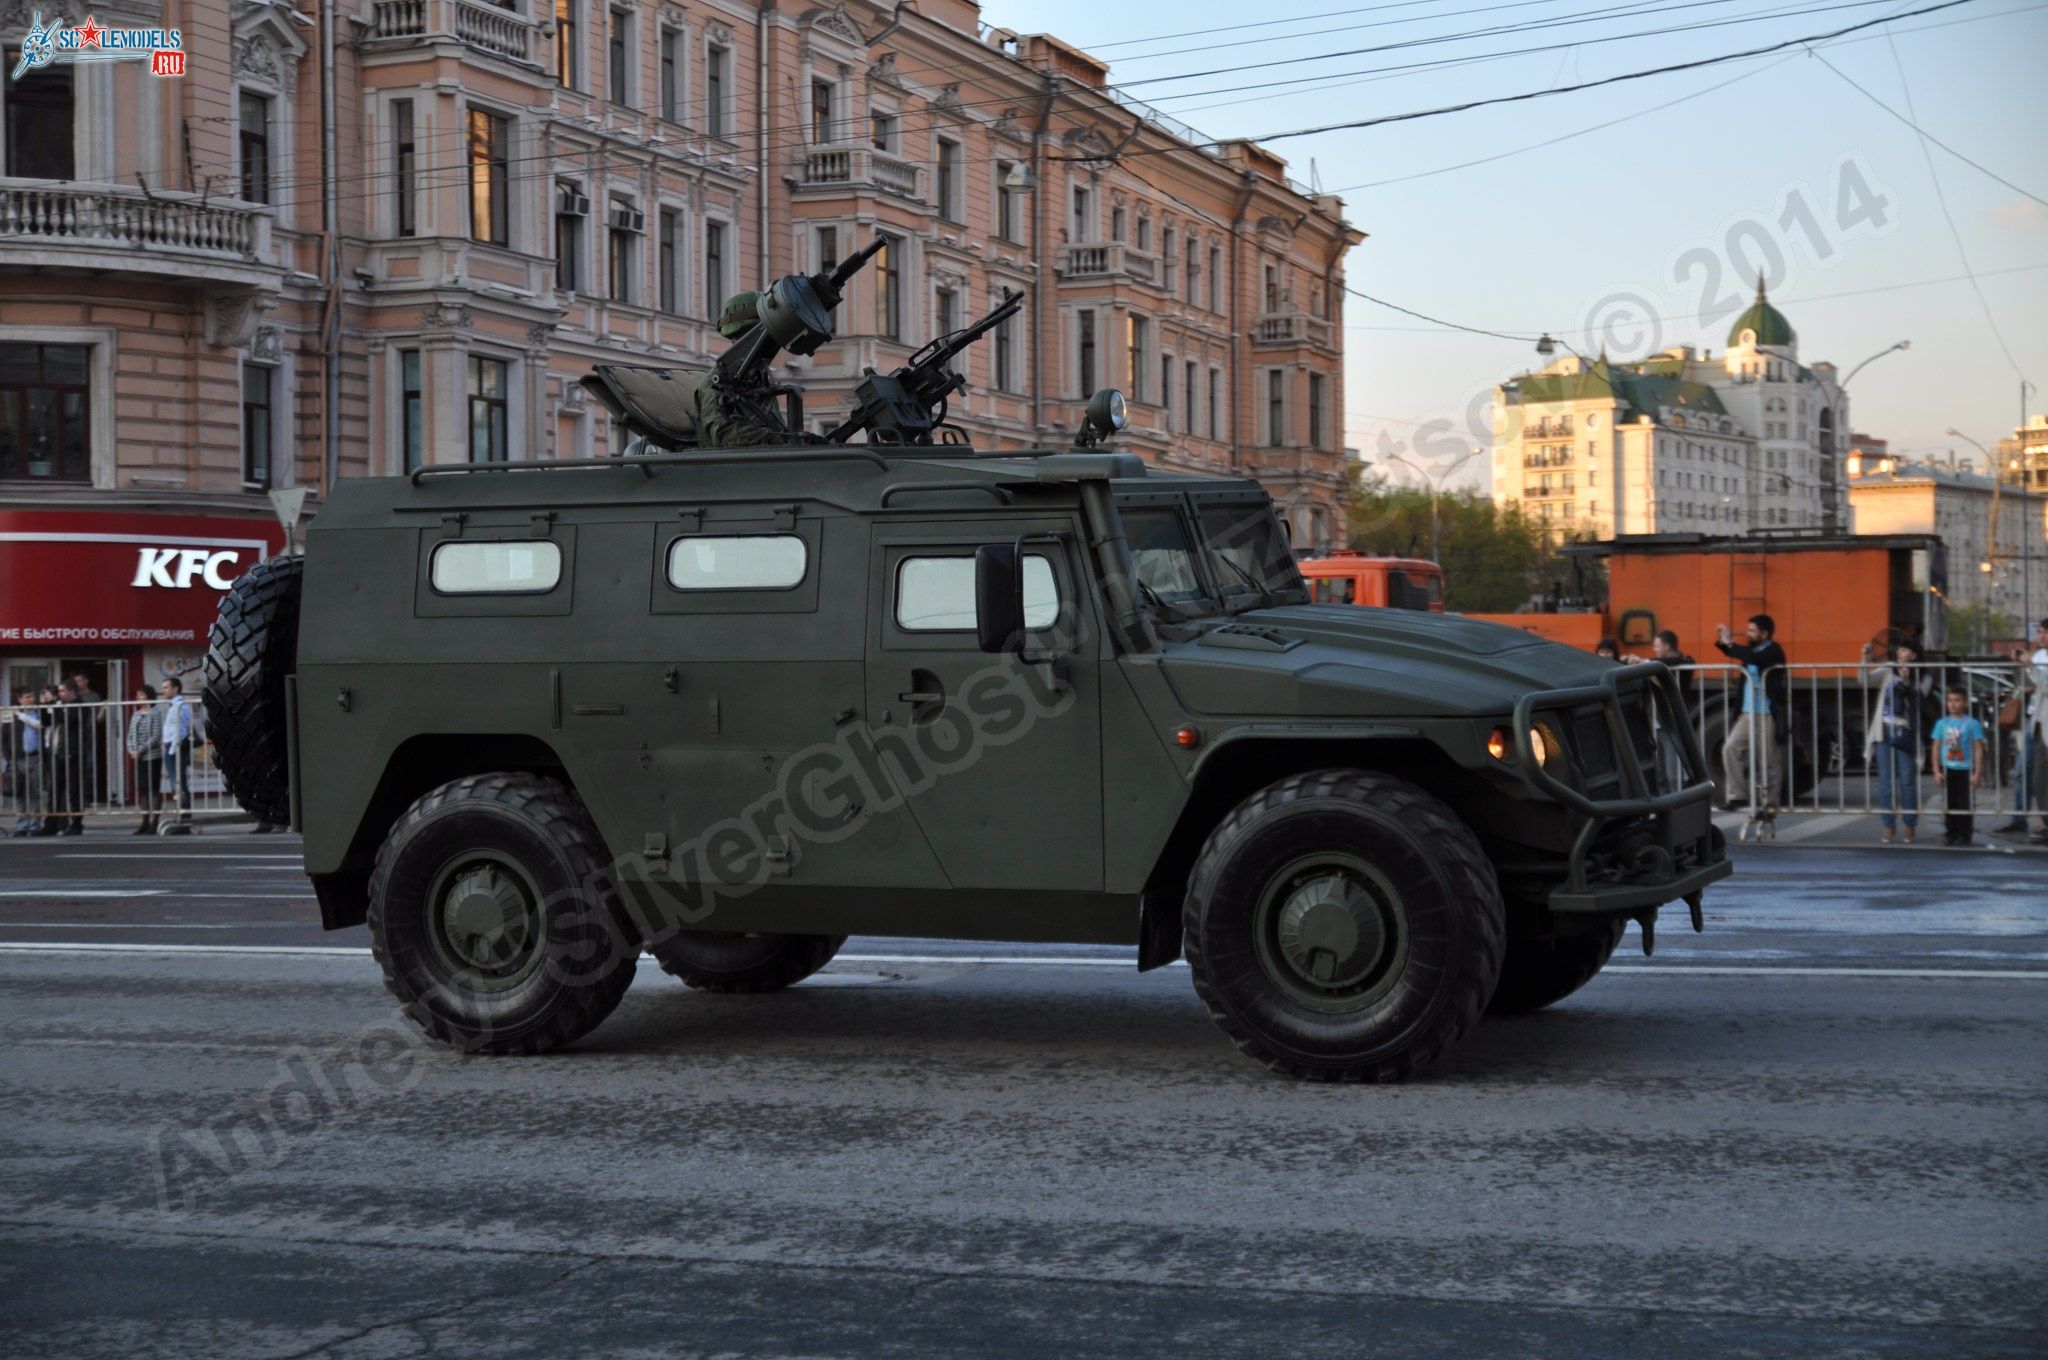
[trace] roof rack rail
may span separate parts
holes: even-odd
[[[723,450],[673,454],[558,460],[517,460],[426,465],[408,474],[411,485],[419,486],[424,478],[472,473],[549,471],[636,467],[650,477],[655,466],[678,466],[716,462],[799,462],[849,460],[866,461],[883,470],[889,470],[890,462],[880,454],[864,448],[841,446],[833,448],[809,448],[793,450]]]

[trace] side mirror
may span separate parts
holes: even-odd
[[[975,553],[975,590],[978,644],[981,651],[988,653],[1020,651],[1025,638],[1022,560],[1014,543],[1000,543],[980,546]]]

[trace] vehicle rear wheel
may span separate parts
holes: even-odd
[[[283,825],[290,821],[285,682],[295,665],[303,559],[287,556],[265,559],[235,581],[220,604],[210,632],[205,664],[204,713],[216,763],[230,792],[244,809],[262,821]]]
[[[1472,830],[1439,800],[1406,780],[1376,772],[1328,769],[1279,781],[1244,801],[1212,832],[1192,872],[1184,912],[1187,957],[1198,993],[1214,1019],[1243,1051],[1283,1074],[1329,1080],[1397,1080],[1433,1060],[1477,1021],[1502,967],[1504,909],[1494,872]]]
[[[723,993],[761,993],[781,990],[812,975],[831,961],[845,941],[845,936],[802,934],[750,934],[719,932],[679,932],[647,947],[663,970],[693,988]]]
[[[1626,918],[1599,924],[1583,934],[1550,937],[1510,932],[1500,978],[1486,1012],[1491,1015],[1526,1014],[1559,1002],[1591,981],[1609,959],[1625,933]]]
[[[521,772],[504,772],[460,778],[424,794],[400,819],[380,846],[369,888],[368,922],[375,956],[406,1014],[431,1035],[468,1052],[535,1053],[569,1043],[591,1030],[615,1008],[632,980],[638,949],[626,932],[601,839],[582,804],[559,780]]]

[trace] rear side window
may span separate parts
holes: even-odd
[[[444,542],[433,548],[429,578],[433,589],[440,594],[543,594],[553,590],[562,580],[562,551],[555,542],[543,540]]]
[[[680,537],[670,545],[667,560],[667,580],[677,590],[772,590],[793,588],[803,581],[807,565],[807,546],[803,538],[794,534],[758,534],[754,535],[692,535]]]
[[[896,623],[904,631],[971,631],[977,626],[974,559],[966,555],[907,557],[898,567]],[[1030,629],[1050,628],[1057,620],[1059,607],[1058,591],[1050,561],[1043,554],[1026,554],[1024,561],[1025,626]]]
[[[1319,577],[1312,580],[1315,600],[1322,603],[1351,604],[1355,602],[1355,580],[1350,577]]]

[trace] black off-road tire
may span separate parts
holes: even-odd
[[[303,560],[293,556],[267,558],[235,581],[219,605],[206,656],[204,706],[207,736],[229,792],[246,811],[263,821],[284,825],[290,822],[287,730],[285,716],[285,680],[295,667]]]
[[[1530,1013],[1561,1001],[1591,981],[1605,965],[1623,937],[1628,921],[1619,919],[1578,935],[1545,938],[1515,933],[1509,935],[1499,982],[1486,1010],[1489,1015],[1514,1015]]]
[[[781,990],[807,978],[828,964],[845,942],[847,936],[804,934],[748,934],[717,932],[679,932],[647,947],[664,971],[693,988],[722,993],[763,993]]]
[[[1439,800],[1405,779],[1377,772],[1337,769],[1297,775],[1268,786],[1239,805],[1211,834],[1192,872],[1184,910],[1186,953],[1197,992],[1213,1018],[1239,1048],[1277,1073],[1320,1080],[1385,1081],[1401,1079],[1437,1057],[1476,1023],[1497,982],[1503,954],[1504,910],[1495,873],[1473,831]],[[1326,953],[1335,982],[1312,979],[1294,962],[1304,951],[1311,966]],[[1354,930],[1353,953],[1306,947]],[[1345,904],[1330,912],[1330,891]]]
[[[601,838],[583,805],[562,781],[525,772],[499,772],[456,779],[421,796],[396,823],[379,848],[369,886],[368,922],[374,955],[406,1015],[431,1035],[468,1052],[497,1054],[542,1052],[572,1042],[592,1029],[614,1009],[632,981],[639,946],[627,927]],[[495,938],[482,928],[477,912],[501,911]]]

